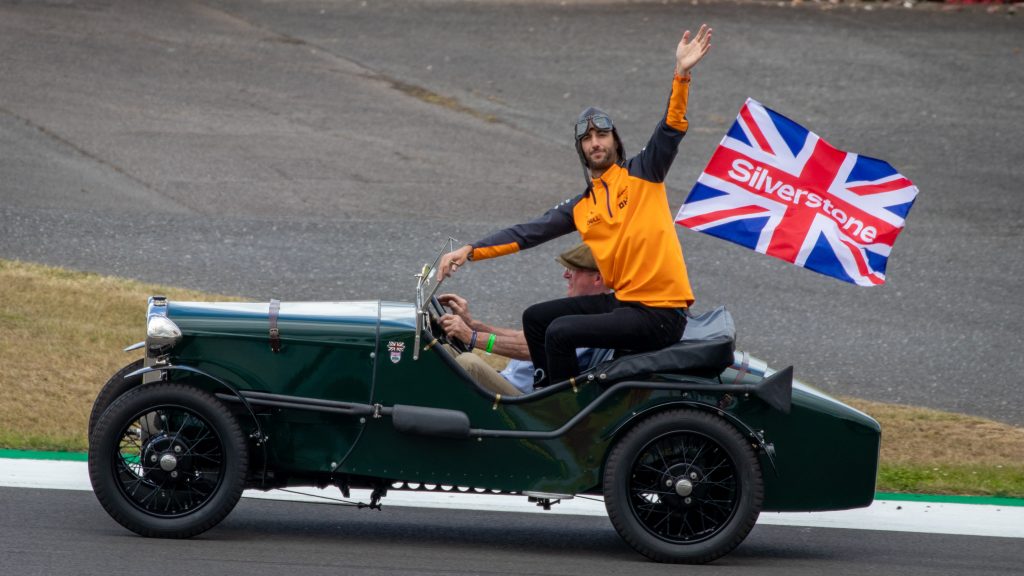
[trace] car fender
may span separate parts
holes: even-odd
[[[166,365],[148,366],[135,371],[125,376],[127,378],[159,372],[161,380],[165,379],[167,374],[174,371],[180,371],[199,376],[203,380],[214,385],[208,391],[215,394],[218,388],[223,388],[228,390],[231,396],[236,397],[246,409],[255,428],[251,436],[256,442],[257,446],[264,446],[264,435],[258,418],[246,397],[240,393],[237,387],[223,379],[197,368],[185,365]]]
[[[633,412],[614,427],[609,430],[606,435],[609,439],[609,447],[614,446],[615,442],[641,420],[658,413],[682,407],[696,409],[723,418],[733,426],[757,448],[760,452],[766,456],[773,472],[778,474],[774,459],[775,449],[773,444],[765,440],[763,431],[754,430],[737,416],[714,405],[699,401],[678,399],[680,400],[670,400]],[[602,465],[602,475],[606,462],[606,460]],[[604,459],[607,460],[607,452]]]

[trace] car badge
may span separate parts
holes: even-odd
[[[405,342],[388,341],[388,349],[390,353],[390,358],[393,363],[397,364],[401,359],[402,354],[405,348]]]

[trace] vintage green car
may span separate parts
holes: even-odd
[[[433,295],[440,283],[433,271],[437,259],[418,275],[414,304],[382,301],[231,303],[172,302],[156,295],[148,302],[146,340],[129,349],[144,348],[145,357],[116,373],[97,396],[90,419],[89,475],[99,502],[118,523],[143,536],[185,539],[214,527],[235,507],[244,489],[336,486],[347,498],[350,488],[372,489],[369,505],[376,507],[389,490],[449,490],[528,497],[545,507],[578,494],[601,495],[616,531],[638,552],[660,562],[704,563],[726,554],[746,537],[762,511],[837,510],[868,506],[873,500],[880,439],[880,426],[870,417],[793,379],[791,367],[777,372],[735,350],[732,337],[684,340],[666,349],[597,363],[577,378],[523,396],[501,397],[480,386],[452,359],[460,344],[448,341],[435,322],[442,310]]]

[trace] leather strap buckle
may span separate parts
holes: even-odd
[[[269,306],[269,332],[270,346],[273,353],[279,353],[281,349],[280,333],[278,327],[278,319],[280,308],[280,301],[276,299],[271,299]]]

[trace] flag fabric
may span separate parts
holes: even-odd
[[[884,161],[838,150],[812,132],[749,98],[676,215],[677,224],[731,241],[757,251],[857,285],[870,286],[884,284],[887,259],[918,192],[913,183]]]

